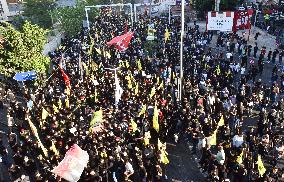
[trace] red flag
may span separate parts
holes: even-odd
[[[62,76],[64,80],[66,87],[67,87],[71,89],[70,80],[68,76],[61,67],[59,64],[59,68],[62,74]]]
[[[125,51],[127,49],[131,39],[133,36],[134,32],[128,32],[128,33],[115,37],[110,41],[108,42],[107,43],[108,46],[114,45],[119,51]]]

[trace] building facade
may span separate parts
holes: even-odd
[[[23,1],[21,0],[0,0],[0,21],[6,21],[10,20],[11,17],[18,15],[22,13],[23,3]]]

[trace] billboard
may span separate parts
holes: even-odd
[[[207,30],[211,30],[226,31],[231,31],[233,30],[234,20],[234,12],[229,11],[227,12],[215,12],[211,11],[213,12],[208,12],[206,26]]]

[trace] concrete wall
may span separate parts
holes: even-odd
[[[59,33],[59,34],[55,36],[50,38],[48,43],[44,46],[43,54],[46,55],[48,55],[48,52],[52,52],[53,51],[60,46],[61,42],[61,38],[65,37],[64,36],[64,33]]]

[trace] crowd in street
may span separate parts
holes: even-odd
[[[0,155],[3,163],[8,169],[11,181],[28,175],[31,181],[65,181],[51,172],[64,157],[65,153],[75,143],[90,155],[88,166],[82,173],[80,181],[116,181],[154,182],[167,180],[167,166],[171,161],[167,151],[166,142],[183,142],[184,136],[193,146],[187,155],[200,155],[199,166],[210,181],[224,181],[228,178],[232,181],[280,181],[284,173],[283,168],[279,168],[279,161],[283,156],[284,101],[280,94],[284,91],[284,72],[276,65],[271,74],[271,83],[265,83],[261,80],[265,62],[271,60],[272,64],[282,64],[283,49],[276,53],[249,46],[243,38],[231,33],[225,39],[223,34],[218,35],[217,46],[227,47],[227,52],[217,52],[207,46],[215,35],[211,32],[200,32],[197,26],[189,27],[184,39],[183,80],[182,101],[177,97],[180,59],[180,20],[175,18],[170,26],[166,20],[155,17],[151,18],[140,16],[132,29],[126,16],[103,13],[99,16],[93,19],[90,30],[84,29],[75,37],[64,39],[60,48],[50,54],[52,66],[49,79],[41,86],[24,89],[24,97],[28,103],[25,107],[17,103],[10,103],[8,108],[9,146],[5,146],[0,138]],[[108,47],[106,43],[116,36],[121,35],[130,30],[135,32],[127,51],[121,52],[112,46]],[[156,40],[152,41],[147,40],[149,23],[154,23]],[[91,122],[96,112],[102,112],[103,118],[95,124]],[[256,124],[247,129],[247,118],[257,118]],[[121,98],[117,100],[116,90],[118,83],[123,90]],[[70,88],[66,80],[66,75],[70,78]]]

